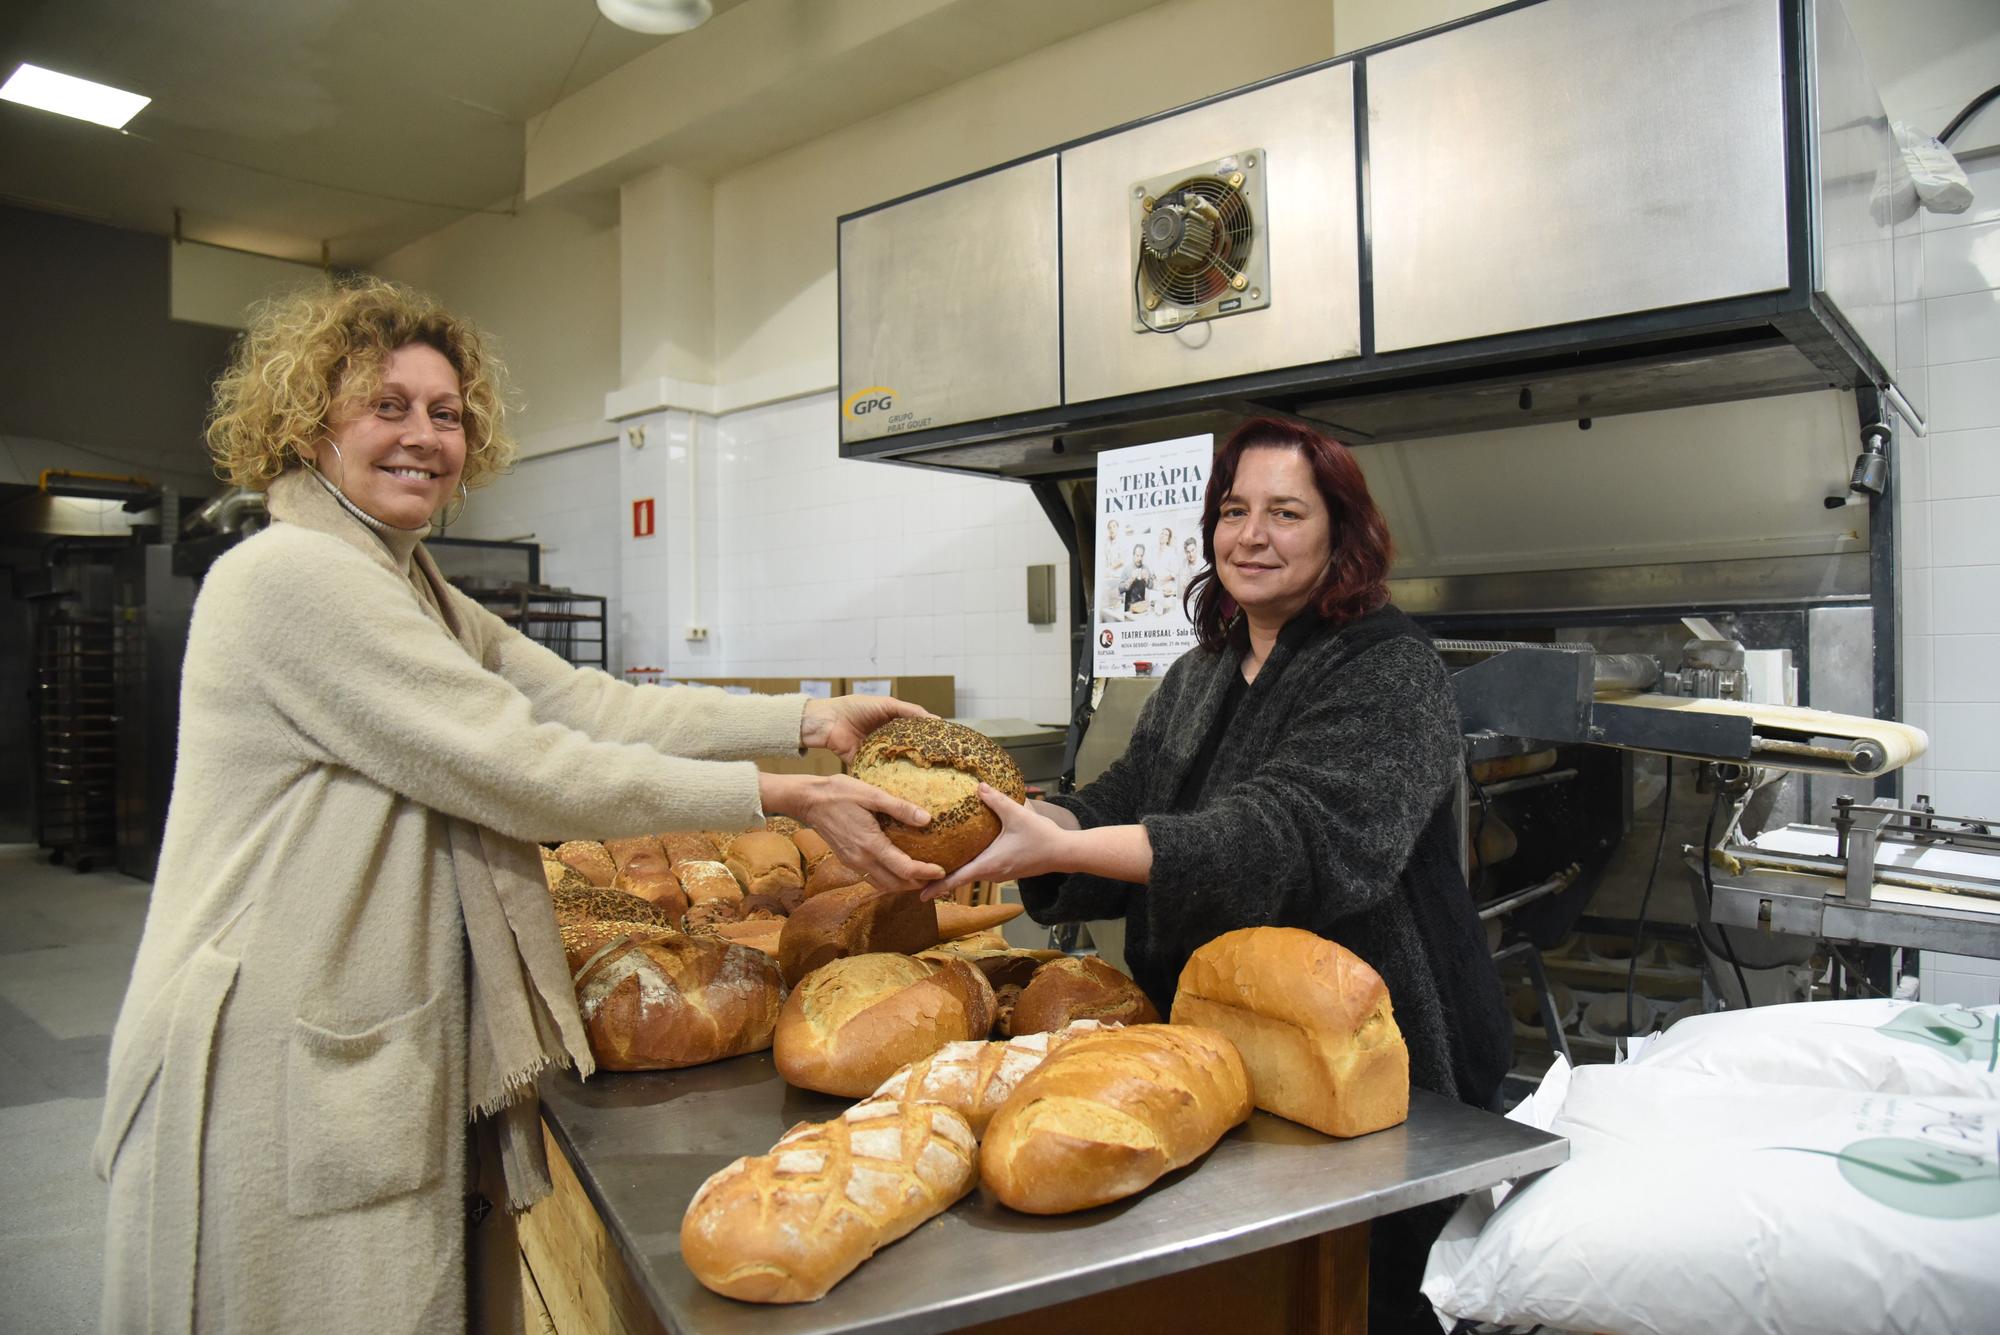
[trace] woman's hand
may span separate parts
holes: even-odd
[[[880,889],[911,891],[942,876],[942,869],[934,864],[917,862],[890,843],[874,817],[877,812],[916,827],[929,823],[929,814],[911,803],[852,777],[770,774],[759,775],[760,798],[765,812],[790,815],[820,834],[844,864]]]
[[[929,711],[909,702],[885,696],[846,695],[824,700],[807,700],[801,724],[800,745],[807,748],[819,747],[833,750],[846,762],[851,763],[858,747],[868,734],[892,719],[899,717],[930,717]],[[861,867],[849,862],[857,871]]]
[[[987,848],[949,877],[923,889],[922,898],[929,900],[946,896],[959,887],[976,880],[999,881],[1068,869],[1063,856],[1077,829],[1074,816],[1061,808],[1037,802],[1018,804],[983,782],[977,789],[981,798],[1001,822],[1001,832]]]

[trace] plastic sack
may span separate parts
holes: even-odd
[[[1901,122],[1893,122],[1893,130],[1901,158],[1923,207],[1935,213],[1956,214],[1966,211],[1972,202],[1973,195],[1968,178],[1950,150],[1934,137]]]
[[[1805,1085],[1854,1091],[2000,1099],[2000,1007],[1965,1007],[1870,999],[1789,1004],[1687,1017],[1645,1045],[1632,1061],[1647,1068],[1687,1071],[1752,1082]]]
[[[2000,1310],[2000,1104],[1985,1100],[1839,1092],[1793,1085],[1751,1085],[1701,1074],[1630,1064],[1577,1070],[1553,1130],[1571,1138],[1570,1161],[1521,1184],[1473,1236],[1471,1216],[1455,1219],[1431,1254],[1422,1290],[1447,1317],[1645,1335],[1747,1332],[1821,1335],[1990,1331]]]

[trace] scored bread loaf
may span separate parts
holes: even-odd
[[[616,875],[616,865],[604,845],[595,841],[573,840],[559,845],[555,851],[556,860],[580,873],[592,886],[609,887]]]
[[[852,768],[852,775],[916,804],[932,817],[926,826],[914,827],[880,814],[877,818],[891,842],[915,860],[936,864],[949,874],[977,856],[999,834],[999,820],[978,796],[977,787],[983,781],[1017,803],[1025,802],[1025,783],[1019,767],[1002,747],[976,730],[935,717],[898,717],[876,729],[859,745]]]
[[[915,893],[884,891],[864,882],[806,900],[787,918],[781,938],[780,963],[788,984],[796,987],[809,973],[833,960],[852,955],[887,952],[910,954],[935,946],[940,940],[936,905],[921,900]]]
[[[901,1067],[952,1042],[987,1036],[994,1013],[993,991],[981,973],[957,960],[935,968],[904,954],[867,954],[841,958],[819,968],[794,987],[779,1017],[774,1042],[774,1062],[780,1074],[793,1086],[854,1098],[865,1096]]]
[[[784,991],[773,961],[760,952],[725,941],[664,933],[609,943],[584,962],[573,978],[591,1049],[601,1069],[626,1071],[681,1068],[770,1047]]]
[[[790,897],[794,903],[803,898],[804,874],[797,846],[786,835],[767,830],[759,830],[740,835],[732,841],[725,856],[725,865],[747,894],[763,894],[778,898]]]
[[[816,1301],[875,1252],[905,1235],[964,1196],[977,1179],[975,1138],[962,1117],[940,1104],[868,1101],[859,1103],[831,1122],[798,1124],[765,1155],[738,1159],[706,1180],[689,1203],[680,1232],[682,1257],[698,1281],[716,1293],[746,1302],[777,1303]]]
[[[990,1122],[981,1151],[981,1181],[1005,1206],[1028,1213],[1050,1214],[1090,1208],[1134,1194],[1207,1152],[1227,1130],[1249,1118],[1251,1107],[1245,1068],[1231,1043],[1218,1032],[1193,1026],[1143,1025],[1083,1035],[1062,1046],[1024,1079]]]
[[[605,846],[617,869],[611,887],[645,899],[676,915],[686,912],[687,900],[671,867],[664,849],[655,835],[631,839],[607,841]]]
[[[1081,1021],[1060,1032],[1034,1034],[1007,1041],[968,1041],[951,1043],[899,1070],[874,1091],[869,1099],[941,1103],[962,1115],[976,1135],[982,1135],[994,1115],[1028,1074],[1040,1066],[1047,1056],[1072,1039],[1101,1028],[1095,1021]]]
[[[1047,963],[1034,973],[1015,1003],[1010,1020],[1010,1032],[1016,1035],[1060,1029],[1077,1019],[1087,1018],[1124,1024],[1157,1024],[1162,1017],[1133,979],[1097,957],[1065,957]]]
[[[1394,1018],[1387,987],[1373,968],[1340,945],[1301,929],[1261,927],[1228,932],[1196,950],[1182,971],[1172,1009],[1172,1023],[1201,1025],[1222,1032],[1237,1046],[1249,1070],[1257,1107],[1333,1136],[1356,1136],[1401,1123],[1407,1117],[1409,1094],[1408,1051]]]
[[[949,959],[961,959],[979,969],[997,989],[1007,986],[1023,987],[1044,964],[1064,957],[1062,951],[1024,949],[1004,947],[994,948],[957,940],[948,940],[919,953],[919,958],[939,964]]]

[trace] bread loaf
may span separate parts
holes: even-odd
[[[744,889],[725,864],[717,861],[687,861],[676,864],[674,871],[691,905],[716,899],[740,901]]]
[[[1034,1034],[1009,1041],[991,1042],[972,1041],[952,1043],[896,1072],[871,1095],[870,1099],[942,1103],[963,1116],[976,1135],[982,1135],[993,1117],[1023,1079],[1051,1053],[1075,1037],[1100,1028],[1094,1021],[1082,1021],[1060,1032]]]
[[[779,1073],[794,1086],[854,1098],[867,1095],[898,1069],[952,1042],[985,1037],[991,1029],[994,1003],[992,989],[978,971],[956,960],[936,968],[904,954],[865,954],[835,960],[810,974],[792,990],[778,1019],[773,1058]]]
[[[743,946],[677,934],[663,934],[609,945],[586,962],[575,976],[578,1003],[598,1066],[610,1070],[674,1069],[712,1061],[769,1047],[783,996],[782,983],[769,956]]]
[[[622,941],[651,939],[672,934],[672,930],[655,924],[613,920],[587,919],[561,924],[558,929],[572,976],[607,946]]]
[[[725,865],[747,894],[763,894],[775,897],[791,896],[795,902],[803,897],[804,874],[797,847],[789,837],[766,829],[741,835],[731,842],[725,857]]]
[[[864,879],[860,874],[847,867],[836,855],[830,853],[815,862],[805,882],[804,893],[806,898],[812,898],[828,892],[863,883]]]
[[[544,850],[542,865],[546,883],[551,892],[562,890],[581,890],[590,888],[587,880],[571,868],[554,858],[553,854]]]
[[[968,946],[957,940],[949,940],[919,953],[920,958],[937,963],[952,959],[961,959],[979,969],[997,989],[1008,986],[1023,987],[1047,961],[1064,958],[1061,951]]]
[[[1356,1136],[1401,1123],[1407,1116],[1409,1089],[1408,1052],[1395,1021],[1386,984],[1370,966],[1340,945],[1300,929],[1261,927],[1228,932],[1198,949],[1182,971],[1172,1009],[1173,1023],[1201,1025],[1224,1033],[1242,1053],[1259,1108],[1333,1136]]]
[[[990,1123],[981,1152],[981,1180],[1004,1205],[1029,1213],[1050,1214],[1090,1208],[1129,1196],[1206,1153],[1228,1129],[1248,1119],[1251,1107],[1245,1069],[1232,1044],[1216,1031],[1194,1027],[1146,1025],[1083,1035],[1064,1045],[1024,1079]]]
[[[931,815],[927,826],[911,827],[886,816],[877,816],[891,842],[917,861],[935,863],[949,875],[984,849],[1000,831],[999,820],[977,795],[978,784],[984,781],[1017,803],[1025,801],[1025,784],[1018,766],[1002,747],[977,731],[942,719],[899,717],[874,730],[857,749],[852,775],[916,804]]]
[[[581,889],[562,889],[551,892],[558,924],[592,920],[645,923],[669,929],[678,925],[674,916],[666,910],[634,895],[613,889],[587,886]]]
[[[1063,957],[1040,967],[1026,985],[1011,1014],[1011,1034],[1022,1034],[1061,1029],[1074,1020],[1086,1018],[1120,1024],[1157,1024],[1162,1017],[1133,980],[1097,957]]]
[[[942,1105],[865,1101],[832,1122],[795,1125],[767,1155],[738,1159],[709,1178],[696,1192],[683,1219],[680,1237],[683,1260],[700,1283],[717,1293],[746,1302],[777,1303],[815,1301],[880,1248],[900,1238],[965,1195],[976,1180],[976,1143],[963,1118]]]
[[[792,840],[799,853],[802,864],[808,872],[822,859],[831,855],[832,850],[821,835],[809,828],[800,828],[792,834]]]
[[[740,900],[720,899],[711,899],[692,904],[683,917],[682,924],[690,933],[724,924],[740,923],[744,917]]]
[[[798,820],[792,817],[781,815],[770,815],[765,818],[762,830],[778,834],[789,839],[803,828]]]
[[[616,874],[616,865],[603,845],[594,841],[572,840],[559,845],[555,852],[558,861],[578,872],[590,885],[609,888]]]
[[[721,862],[722,852],[711,836],[703,832],[678,832],[658,835],[671,866],[677,868],[682,862],[699,861]]]
[[[817,968],[841,957],[880,952],[912,954],[938,944],[938,920],[934,905],[920,900],[915,893],[884,891],[864,883],[807,900],[787,919],[781,939],[780,960],[788,985],[795,986]]]

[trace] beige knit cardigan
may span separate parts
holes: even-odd
[[[290,473],[272,490],[301,516],[250,538],[215,564],[196,603],[185,664],[176,782],[144,936],[114,1036],[96,1169],[112,1183],[104,1326],[122,1330],[463,1330],[465,1323],[468,1014],[466,938],[448,830],[454,818],[482,826],[507,876],[540,876],[534,841],[618,837],[668,829],[745,828],[761,819],[754,767],[738,758],[796,751],[803,699],[629,685],[571,666],[454,591],[445,592],[471,646],[452,638],[411,581],[412,540],[384,539],[343,513],[307,479]]]

